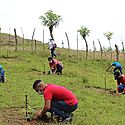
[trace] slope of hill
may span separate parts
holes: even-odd
[[[0,125],[20,125],[24,124],[29,125],[39,124],[41,125],[46,123],[42,121],[33,121],[27,122],[25,118],[26,111],[25,108],[26,103],[25,100],[25,95],[29,96],[28,97],[28,115],[31,116],[40,108],[44,105],[43,97],[39,96],[33,91],[32,86],[34,80],[39,79],[45,80],[43,82],[58,84],[64,86],[73,91],[76,95],[79,101],[79,105],[77,110],[74,114],[74,118],[72,122],[73,125],[113,125],[115,124],[120,125],[124,125],[125,121],[124,114],[125,116],[124,105],[124,95],[118,96],[115,92],[116,86],[116,82],[113,77],[112,72],[105,72],[106,68],[110,65],[110,58],[105,57],[103,60],[99,59],[99,54],[96,55],[96,59],[92,59],[92,52],[89,53],[89,58],[87,61],[84,56],[85,53],[82,51],[76,52],[78,51],[58,48],[56,49],[57,53],[57,58],[63,62],[64,66],[63,75],[46,75],[48,70],[49,70],[48,61],[47,59],[49,55],[49,51],[45,45],[45,51],[43,51],[43,44],[38,42],[35,48],[33,43],[33,52],[31,48],[31,43],[25,42],[24,50],[21,44],[18,46],[18,50],[16,51],[12,47],[6,46],[1,46],[0,51],[0,64],[5,68],[7,81],[4,84],[0,83]],[[48,124],[57,124],[57,123],[50,121],[49,120]],[[43,74],[44,68],[46,73],[46,74]],[[124,64],[122,59],[121,63]]]

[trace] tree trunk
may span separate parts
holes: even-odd
[[[86,61],[88,57],[88,44],[86,38],[84,38],[86,45]]]
[[[53,26],[51,26],[49,27],[51,39],[54,41],[53,32],[52,34],[53,30]]]
[[[98,41],[100,46],[101,58],[102,60],[102,56],[103,50],[102,49],[101,42],[99,40],[98,38]]]
[[[70,49],[69,39],[67,33],[65,31],[66,39],[67,37],[68,47],[68,52]]]
[[[112,60],[112,52],[111,43],[109,39],[110,50],[111,56],[111,62]]]

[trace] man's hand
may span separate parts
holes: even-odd
[[[56,72],[56,70],[54,68],[52,71],[52,74],[55,74]]]
[[[41,109],[36,112],[36,116],[37,118],[41,118],[42,116],[42,109]]]
[[[36,112],[36,116],[37,118],[42,120],[47,119],[47,115],[45,113],[43,116],[42,111],[42,109],[41,109]]]

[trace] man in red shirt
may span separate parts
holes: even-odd
[[[120,72],[116,71],[114,74],[115,80],[117,80],[117,90],[119,94],[124,93],[125,93],[125,75],[121,74]]]
[[[48,58],[50,69],[52,73],[52,74],[56,74],[57,72],[58,76],[60,73],[62,75],[63,66],[62,62],[52,58],[53,57],[48,57]],[[50,70],[48,73],[49,76],[50,72]]]
[[[36,115],[39,119],[40,118],[46,115],[47,112],[53,113],[57,116],[63,119],[61,120],[63,121],[71,121],[72,119],[71,115],[73,111],[75,111],[76,110],[78,105],[78,101],[76,97],[71,91],[66,88],[65,87],[53,84],[46,84],[41,80],[36,80],[33,85],[33,88],[37,93],[42,94],[43,94],[44,98],[44,108],[37,112]]]

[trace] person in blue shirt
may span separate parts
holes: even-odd
[[[112,63],[108,68],[106,71],[108,71],[110,67],[114,66],[115,67],[113,71],[115,73],[118,69],[122,75],[123,74],[123,70],[122,66],[119,62],[115,61],[113,62]]]
[[[1,64],[0,67],[0,82],[4,83],[5,81],[5,72]]]

